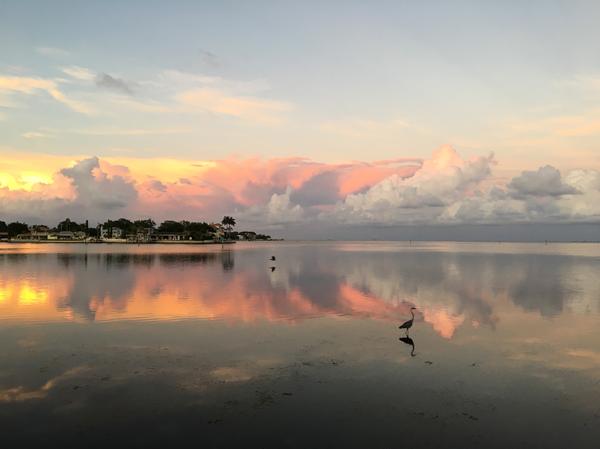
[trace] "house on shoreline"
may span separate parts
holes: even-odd
[[[123,230],[121,228],[117,227],[105,227],[101,224],[99,231],[100,240],[101,239],[120,239],[124,238],[123,234],[124,234]]]
[[[39,231],[29,232],[31,233],[18,234],[13,240],[30,241],[85,241],[87,236],[85,232],[79,231],[74,232],[68,231],[51,232]]]
[[[14,222],[7,225],[0,220],[0,240],[20,242],[56,242],[75,243],[79,242],[92,243],[195,243],[231,243],[237,240],[265,240],[271,237],[251,231],[234,232],[235,220],[231,217],[224,217],[223,223],[215,223],[165,220],[158,227],[152,219],[137,220],[133,221],[123,218],[116,220],[109,220],[90,229],[87,219],[84,223],[78,223],[67,218],[52,229],[44,225],[27,225],[26,223]]]
[[[192,240],[192,236],[188,236],[184,233],[165,233],[160,232],[152,234],[153,240],[157,242],[164,241],[173,241]]]
[[[188,234],[184,233],[168,232],[157,232],[153,229],[150,228],[148,229],[141,230],[136,233],[131,233],[126,235],[126,241],[132,243],[154,243],[167,241],[171,242],[175,241],[179,241],[192,240],[192,237]]]
[[[46,225],[31,225],[29,228],[27,233],[22,233],[17,235],[13,240],[30,241],[85,241],[87,234],[82,231],[51,231]]]

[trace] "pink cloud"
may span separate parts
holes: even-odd
[[[261,158],[230,158],[211,161],[190,161],[170,159],[117,159],[82,158],[74,162],[49,157],[42,161],[27,154],[15,156],[7,163],[0,163],[0,209],[3,213],[2,220],[26,219],[30,221],[51,223],[66,216],[78,220],[101,220],[120,217],[166,219],[216,220],[227,214],[237,216],[242,224],[279,227],[292,223],[312,222],[351,225],[381,224],[385,225],[578,221],[592,221],[600,218],[600,190],[596,181],[600,176],[596,170],[574,170],[565,174],[550,166],[536,172],[525,172],[512,180],[500,180],[491,175],[496,162],[492,155],[464,159],[451,146],[443,146],[428,159],[403,158],[372,162],[326,163],[298,157],[265,159]],[[515,194],[517,187],[526,193]]]
[[[289,186],[294,191],[299,191],[318,176],[329,172],[335,180],[333,186],[328,186],[334,193],[335,200],[342,200],[347,194],[357,192],[370,186],[393,174],[403,177],[412,176],[420,166],[417,159],[403,159],[374,163],[357,162],[346,164],[331,164],[321,163],[302,158],[252,159],[230,159],[215,161],[211,167],[202,169],[198,174],[176,182],[162,183],[160,189],[155,189],[157,180],[140,182],[138,189],[142,208],[146,210],[160,209],[176,215],[185,209],[205,214],[210,213],[218,214],[266,204],[274,194],[283,194]],[[313,205],[320,205],[318,199]]]

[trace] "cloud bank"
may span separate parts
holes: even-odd
[[[600,221],[600,172],[588,169],[576,169],[564,174],[550,165],[531,171],[524,171],[510,180],[498,180],[493,174],[496,161],[492,155],[464,159],[451,146],[443,146],[426,160],[404,158],[384,161],[328,164],[302,158],[258,159],[229,159],[187,164],[181,161],[172,164],[173,172],[149,170],[153,163],[130,160],[128,166],[95,157],[81,159],[51,175],[40,176],[43,181],[26,185],[3,185],[0,167],[0,220],[26,219],[46,223],[67,216],[76,219],[102,220],[121,216],[208,220],[216,220],[225,214],[234,214],[242,224],[265,229],[284,229],[288,226],[404,226],[409,225],[424,226],[533,223],[595,223]],[[11,180],[20,178],[13,171]]]

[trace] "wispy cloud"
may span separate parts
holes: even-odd
[[[129,81],[124,80],[110,75],[106,73],[99,73],[96,78],[96,86],[116,92],[121,94],[130,95],[130,96],[134,94],[133,89],[134,83]]]
[[[156,114],[159,113],[167,113],[178,112],[173,104],[163,101],[152,99],[120,96],[110,99],[111,103],[135,112]]]
[[[0,76],[0,91],[11,92],[29,95],[34,95],[40,92],[45,92],[57,101],[65,105],[74,111],[85,114],[91,113],[91,109],[86,105],[80,102],[67,97],[58,87],[57,82],[51,79],[13,76]]]
[[[61,48],[45,46],[39,46],[41,47],[36,47],[36,52],[42,55],[50,57],[60,57],[62,58],[70,56],[70,52]]]
[[[155,135],[167,135],[188,133],[194,131],[190,128],[160,128],[143,128],[121,129],[90,129],[72,130],[69,132],[77,134],[94,136],[132,136]]]
[[[568,79],[559,80],[554,84],[558,87],[565,87],[570,89],[574,89],[588,92],[593,91],[600,94],[600,75],[596,73],[580,73]]]
[[[536,119],[523,120],[512,124],[512,129],[517,132],[568,138],[571,137],[579,137],[596,135],[600,134],[600,109],[594,109],[581,114],[552,116]]]
[[[138,136],[161,135],[173,135],[189,133],[194,130],[190,128],[176,127],[136,128],[93,128],[71,129],[63,129],[47,128],[45,127],[35,131],[26,132],[20,135],[26,139],[35,139],[54,138],[58,136],[71,135],[94,136],[129,136],[133,137]]]
[[[14,99],[10,97],[10,93],[7,91],[2,92],[1,88],[0,90],[0,108],[13,108],[18,107],[18,105],[14,100]]]
[[[206,50],[201,49],[199,50],[201,59],[204,64],[212,68],[216,68],[220,67],[221,63],[219,57],[215,54],[211,52]]]
[[[548,105],[530,110],[528,114],[518,118],[513,117],[507,121],[507,133],[527,138],[538,146],[545,144],[554,144],[553,139],[559,138],[567,140],[573,138],[592,136],[600,134],[600,110],[597,106],[600,96],[600,76],[596,73],[589,73],[585,74],[579,74],[567,79],[558,80],[548,85],[548,90],[567,96],[576,102],[577,108],[561,108],[556,105],[548,106]],[[545,142],[540,141],[539,138],[547,138]]]
[[[207,87],[218,89],[237,95],[253,95],[257,96],[269,90],[270,88],[269,83],[263,79],[253,80],[242,80],[228,79],[217,76],[210,76],[202,74],[186,72],[170,69],[168,70],[163,70],[152,84],[160,88],[172,91],[184,91],[198,88]]]
[[[233,95],[218,89],[208,88],[198,88],[179,93],[175,99],[189,111],[201,111],[215,114],[235,117],[252,121],[267,123],[279,123],[284,119],[283,114],[290,111],[293,107],[289,103],[259,98],[258,97]]]
[[[348,137],[371,137],[385,133],[396,132],[412,127],[412,125],[403,119],[397,118],[386,120],[375,120],[354,118],[345,119],[323,122],[320,127],[324,131]]]
[[[49,137],[49,134],[40,132],[32,131],[21,134],[23,135],[21,136],[26,139],[38,139],[45,138]]]
[[[96,78],[96,74],[92,71],[84,67],[76,66],[61,67],[62,72],[63,72],[69,76],[78,80],[85,81],[91,81]]]
[[[294,106],[289,102],[266,98],[265,92],[268,88],[268,84],[262,80],[248,81],[240,81],[173,70],[162,71],[153,79],[137,81],[132,81],[103,72],[96,72],[89,68],[76,65],[60,66],[60,70],[67,78],[54,78],[23,76],[0,76],[0,105],[6,105],[12,100],[8,94],[36,95],[43,92],[75,111],[86,114],[122,115],[123,111],[142,114],[178,114],[192,116],[199,114],[211,114],[217,117],[230,117],[252,123],[272,125],[283,123]],[[95,87],[118,94],[101,96],[92,88]],[[74,99],[73,95],[85,99],[85,103]],[[61,89],[68,89],[68,94]]]

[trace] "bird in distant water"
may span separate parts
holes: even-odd
[[[275,261],[276,260],[275,256],[271,256],[270,259],[271,261]]]
[[[417,310],[416,309],[415,307],[411,307],[410,311],[412,316],[412,318],[401,325],[400,324],[399,329],[405,329],[406,331],[407,336],[408,334],[408,330],[412,327],[414,320],[414,314],[413,310]]]

